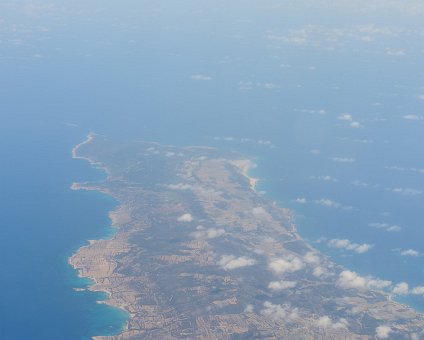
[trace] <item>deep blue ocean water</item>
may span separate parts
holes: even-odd
[[[118,333],[126,318],[122,312],[97,303],[102,295],[72,290],[86,285],[67,264],[67,258],[89,239],[104,237],[111,233],[107,212],[114,207],[115,201],[98,193],[69,190],[73,181],[102,180],[104,173],[90,168],[85,161],[71,159],[71,149],[91,131],[116,138],[149,140],[176,145],[213,145],[225,149],[233,149],[256,159],[257,166],[251,173],[260,179],[258,189],[282,206],[292,208],[300,234],[337,262],[362,275],[370,275],[397,283],[405,281],[412,287],[424,285],[423,169],[424,101],[419,96],[424,94],[422,55],[422,16],[386,10],[368,13],[297,6],[283,7],[280,1],[188,1],[176,4],[159,4],[155,1],[128,1],[124,4],[95,1],[51,4],[41,0],[30,3],[9,1],[0,4],[1,31],[0,76],[0,262],[3,274],[0,286],[0,339],[86,339],[93,335]],[[328,240],[337,238],[374,246],[364,254],[328,247]],[[422,296],[411,295],[400,299],[424,311]],[[402,251],[415,250],[418,256],[401,256]],[[386,232],[390,226],[399,226],[400,232]],[[334,202],[331,207],[322,205],[323,200]],[[338,119],[347,114],[351,115],[351,121]],[[356,128],[349,126],[353,122],[360,123]],[[384,228],[369,226],[377,223]]]

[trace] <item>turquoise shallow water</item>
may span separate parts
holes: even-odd
[[[104,293],[78,292],[73,288],[86,288],[89,282],[78,278],[75,272],[67,263],[69,255],[91,238],[98,238],[110,233],[107,211],[114,206],[113,201],[103,195],[92,192],[76,192],[68,189],[73,180],[98,177],[99,173],[90,169],[86,164],[70,159],[70,148],[83,136],[66,128],[57,128],[53,133],[39,128],[35,130],[25,128],[1,134],[1,152],[5,161],[1,171],[1,212],[0,261],[5,274],[0,284],[2,303],[0,309],[0,337],[6,339],[88,339],[95,334],[114,334],[120,330],[127,317],[125,313],[95,302],[105,298]]]

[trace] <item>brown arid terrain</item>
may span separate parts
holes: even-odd
[[[391,300],[389,295],[383,291],[384,281],[360,276],[335,264],[300,238],[292,221],[290,211],[280,208],[254,190],[255,180],[248,177],[247,171],[252,162],[237,154],[221,152],[211,148],[192,147],[180,148],[144,142],[120,142],[92,134],[74,149],[74,157],[86,159],[94,166],[104,169],[109,177],[103,182],[73,184],[72,189],[98,190],[115,198],[119,204],[109,217],[117,231],[112,238],[92,241],[77,251],[69,260],[70,264],[79,271],[80,276],[91,278],[95,283],[88,289],[109,293],[106,303],[127,311],[130,317],[121,334],[111,337],[96,337],[100,339],[372,339],[380,338],[399,339],[418,339],[423,336],[424,316],[410,308]]]

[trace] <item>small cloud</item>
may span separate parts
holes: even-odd
[[[373,246],[374,245],[366,244],[361,244],[353,243],[350,241],[346,239],[332,239],[327,242],[329,247],[333,248],[349,250],[349,251],[353,251],[359,254],[362,254],[369,251]]]
[[[306,198],[298,198],[294,201],[297,203],[302,204],[306,204],[307,201]]]
[[[189,190],[193,189],[193,186],[189,184],[182,183],[179,183],[175,184],[170,184],[167,186],[169,189],[176,190]]]
[[[421,116],[410,114],[409,115],[405,115],[401,117],[405,120],[415,121],[422,120],[423,120],[423,117]]]
[[[368,288],[372,289],[376,289],[381,290],[388,288],[392,285],[392,282],[387,280],[383,280],[370,278],[367,278],[367,284]]]
[[[180,222],[192,222],[193,220],[193,218],[191,214],[189,213],[185,213],[187,214],[184,214],[179,217],[178,217],[177,221]]]
[[[337,283],[340,287],[345,288],[357,288],[361,289],[366,288],[367,283],[366,279],[358,275],[354,272],[346,270],[342,272],[341,272],[338,279]]]
[[[417,96],[419,98],[417,99],[424,100],[424,94],[421,94]]]
[[[318,266],[314,268],[312,273],[315,277],[319,278],[323,276],[328,276],[328,271],[324,268],[320,266]]]
[[[256,218],[265,219],[270,218],[270,214],[262,207],[256,207],[252,209],[252,213]]]
[[[225,234],[225,230],[223,229],[210,228],[206,230],[206,234],[208,239],[211,239],[219,237]]]
[[[369,184],[360,180],[354,180],[352,183],[352,185],[359,187],[368,187],[369,185]]]
[[[254,311],[254,306],[250,304],[249,304],[245,307],[244,312],[245,313],[253,313]]]
[[[207,229],[201,226],[196,227],[196,231],[190,234],[193,237],[197,239],[213,239],[222,236],[226,233],[224,229],[211,228]]]
[[[406,54],[407,53],[403,50],[399,50],[387,49],[386,52],[387,55],[394,56],[405,56]]]
[[[267,301],[265,302],[264,303],[264,309],[260,311],[262,315],[270,318],[274,320],[281,320],[285,319],[287,314],[285,310],[281,305],[277,305],[272,303],[268,301]]]
[[[409,293],[409,287],[408,283],[404,282],[402,282],[398,284],[392,289],[392,293],[396,295],[408,295]]]
[[[380,339],[384,339],[388,338],[392,330],[389,326],[384,325],[382,326],[378,326],[376,329],[376,337]]]
[[[364,288],[372,289],[376,289],[381,290],[390,287],[392,283],[391,281],[377,279],[370,277],[363,277],[352,271],[344,270],[339,274],[339,278],[336,284],[342,288],[349,289],[366,289]]]
[[[297,284],[297,282],[293,281],[273,281],[269,283],[268,288],[274,291],[279,291],[294,288]]]
[[[265,301],[263,305],[264,308],[263,308],[260,313],[269,319],[276,321],[293,321],[293,320],[298,318],[299,317],[297,309],[290,308],[289,306],[284,306],[276,304],[273,304],[273,303],[269,301]]]
[[[405,171],[406,169],[404,167],[396,166],[385,166],[385,169],[396,171]]]
[[[339,319],[339,321],[335,322],[331,320],[331,318],[327,316],[322,316],[324,317],[319,318],[316,323],[317,327],[325,329],[331,328],[329,329],[347,329],[347,328],[349,324],[347,320],[343,318]]]
[[[346,113],[344,114],[343,114],[339,116],[338,117],[339,120],[345,121],[349,121],[349,122],[353,121],[353,119],[352,115]]]
[[[360,123],[355,121],[356,122],[351,122],[350,125],[352,128],[363,128],[363,127]]]
[[[205,75],[200,74],[196,74],[189,77],[193,80],[200,81],[208,81],[212,80],[212,77]]]
[[[388,232],[399,232],[401,231],[401,227],[397,225],[390,225],[386,223],[369,223],[368,225],[375,228],[382,229]]]
[[[338,179],[335,178],[331,176],[327,175],[323,176],[312,176],[309,178],[314,179],[327,182],[338,182]]]
[[[313,264],[315,265],[320,263],[320,258],[316,255],[317,254],[313,252],[309,252],[304,256],[304,260],[306,263]]]
[[[217,264],[226,270],[231,270],[248,266],[253,266],[256,262],[255,260],[244,256],[240,257],[236,257],[232,255],[223,255]]]
[[[409,256],[416,257],[420,255],[418,251],[412,249],[408,249],[408,250],[401,251],[400,255],[403,256]]]
[[[413,196],[422,194],[422,192],[423,191],[412,188],[394,188],[388,190],[394,193],[398,193],[407,196]]]
[[[322,206],[330,208],[337,208],[341,207],[341,204],[332,200],[328,199],[319,199],[321,200],[316,200],[315,203]]]
[[[318,155],[322,152],[318,149],[311,149],[309,152],[314,155]]]
[[[354,158],[344,157],[333,157],[332,160],[339,163],[354,163],[356,160]]]
[[[414,287],[411,292],[414,295],[424,295],[424,286],[416,286],[418,287]]]
[[[257,86],[262,88],[271,90],[274,89],[279,89],[280,87],[279,85],[271,83],[257,83]]]
[[[282,274],[295,272],[300,270],[303,269],[304,265],[303,261],[302,261],[297,257],[296,257],[292,255],[285,258],[280,258],[272,260],[267,267],[276,274]]]

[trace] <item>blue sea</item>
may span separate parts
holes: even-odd
[[[209,145],[234,150],[254,159],[257,165],[250,173],[259,179],[258,191],[273,201],[292,210],[300,234],[336,262],[361,275],[392,281],[392,285],[406,281],[411,289],[424,285],[424,209],[424,159],[422,149],[424,134],[424,71],[422,61],[423,14],[418,4],[412,12],[398,1],[382,7],[364,5],[361,10],[348,4],[319,6],[315,1],[217,1],[166,3],[151,1],[104,2],[100,1],[51,2],[40,0],[28,2],[4,1],[0,6],[0,100],[0,215],[0,260],[2,272],[0,283],[0,339],[87,339],[94,335],[118,334],[128,316],[122,311],[97,303],[104,295],[73,289],[86,287],[90,283],[79,279],[67,262],[68,257],[90,239],[105,237],[112,232],[107,214],[117,203],[100,193],[69,190],[73,182],[103,179],[105,173],[91,168],[85,161],[71,159],[71,149],[91,131],[120,139],[142,139],[177,145]],[[424,311],[424,298],[417,293],[397,298]]]

